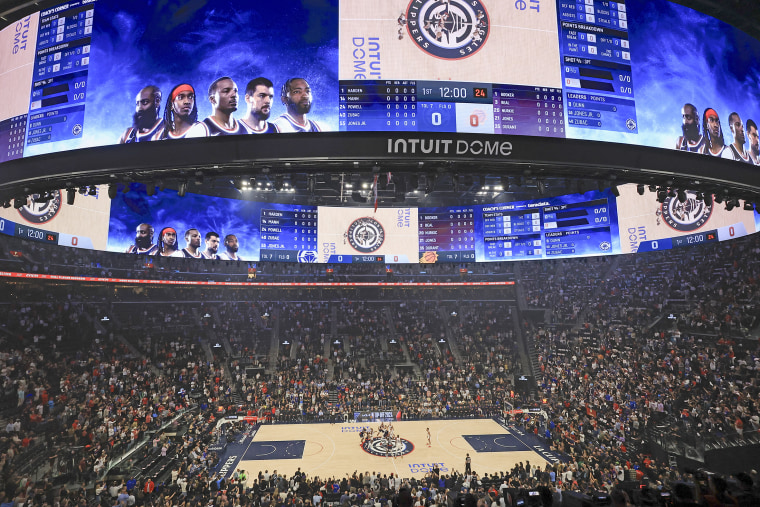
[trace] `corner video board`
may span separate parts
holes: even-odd
[[[760,42],[713,18],[664,0],[524,0],[504,2],[493,0],[326,0],[322,2],[267,3],[232,0],[192,3],[98,0],[73,0],[20,19],[0,31],[0,84],[7,94],[0,108],[0,162],[81,148],[209,136],[320,132],[420,132],[501,134],[604,141],[674,149],[755,164],[760,162],[759,136],[760,100],[752,90],[760,71]]]

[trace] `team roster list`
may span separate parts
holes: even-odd
[[[262,209],[260,216],[260,260],[265,261],[290,262],[315,262],[317,246],[317,207],[303,207],[294,209]]]
[[[463,207],[461,208],[422,208],[418,210],[419,250],[421,258],[427,262],[426,252],[434,252],[435,255],[427,254],[438,262],[466,262],[475,261],[475,213],[473,207]]]

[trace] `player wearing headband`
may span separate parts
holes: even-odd
[[[727,147],[725,143],[718,113],[712,108],[707,108],[703,114],[703,125],[705,141],[705,145],[703,146],[702,153],[711,156],[733,160],[733,156],[731,152]]]
[[[286,113],[274,120],[274,124],[280,133],[305,132],[319,132],[324,129],[315,121],[307,119],[306,116],[310,111],[312,106],[312,100],[311,89],[307,81],[302,78],[291,78],[284,83],[281,90],[281,100],[287,109]]]
[[[172,89],[165,106],[163,122],[164,128],[155,135],[153,140],[174,139],[179,139],[184,138],[191,127],[197,122],[198,112],[197,105],[195,99],[195,90],[190,84],[181,84]]]
[[[237,110],[238,98],[238,89],[236,84],[230,77],[222,77],[215,80],[209,87],[208,96],[213,110],[212,115],[190,128],[186,135],[187,138],[216,136],[223,135],[232,135],[249,134],[250,130],[233,117],[233,113]]]
[[[700,131],[700,122],[698,112],[695,106],[687,102],[682,109],[682,136],[679,136],[676,146],[678,150],[698,153],[701,151],[705,141],[704,137]]]
[[[238,238],[233,234],[229,234],[225,236],[224,241],[225,251],[219,254],[219,259],[226,260],[243,261],[237,254],[239,247]]]
[[[274,95],[273,84],[269,79],[263,77],[259,77],[250,81],[246,88],[245,97],[245,101],[247,105],[247,115],[239,121],[244,124],[253,134],[277,133],[278,131],[274,124],[267,121],[271,113],[271,103]]]
[[[157,256],[172,257],[183,257],[183,254],[177,249],[177,234],[175,229],[170,227],[165,227],[160,231],[156,254]]]
[[[161,91],[157,86],[151,85],[144,88],[137,94],[135,112],[133,116],[133,123],[131,127],[127,128],[121,137],[119,143],[121,144],[151,141],[154,135],[163,129],[163,121],[159,116],[160,107],[162,96]]]
[[[732,112],[729,116],[729,121],[730,129],[734,138],[734,142],[729,146],[735,160],[752,164],[754,163],[750,157],[749,153],[744,149],[744,145],[746,142],[746,137],[742,120],[738,113]]]

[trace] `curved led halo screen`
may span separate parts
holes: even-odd
[[[0,85],[6,93],[0,108],[0,161],[79,148],[195,136],[310,131],[420,131],[528,135],[619,142],[652,147],[680,149],[751,162],[758,160],[760,42],[719,21],[665,0],[531,0],[507,1],[485,0],[332,0],[300,2],[252,2],[234,0],[159,2],[103,0],[76,0],[24,18],[0,31]]]
[[[597,256],[677,248],[736,238],[758,231],[758,212],[739,209],[728,211],[722,206],[708,206],[687,190],[684,203],[673,195],[660,204],[653,193],[638,194],[636,184],[618,186],[618,197],[608,190],[505,203],[435,208],[399,207],[390,208],[321,206],[268,203],[187,193],[183,198],[170,189],[148,196],[143,185],[133,183],[128,193],[120,192],[111,201],[104,186],[76,196],[73,206],[62,203],[67,191],[57,191],[48,202],[33,202],[19,209],[0,209],[0,233],[29,240],[65,246],[138,254],[225,260],[315,263],[467,263]]]

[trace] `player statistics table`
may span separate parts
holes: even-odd
[[[264,261],[287,262],[316,262],[317,234],[317,220],[318,214],[317,207],[290,207],[286,209],[278,209],[266,208],[261,210],[260,221],[260,259]]]
[[[488,261],[547,258],[571,256],[611,254],[613,242],[611,204],[606,197],[582,202],[553,205],[547,202],[513,203],[483,207],[480,219],[476,221],[476,230],[482,230],[483,246],[483,258],[477,260]]]
[[[475,261],[475,213],[473,207],[463,207],[459,208],[419,208],[418,214],[420,262],[470,262]]]
[[[563,84],[566,95],[568,126],[586,129],[596,129],[634,133],[638,133],[631,66],[631,51],[628,34],[628,20],[625,2],[618,2],[603,0],[560,0],[558,12],[561,33],[560,39],[563,68]]]
[[[75,1],[41,12],[36,55],[28,118],[26,144],[29,145],[80,138],[84,128],[84,115],[92,31],[95,8],[93,2]]]

